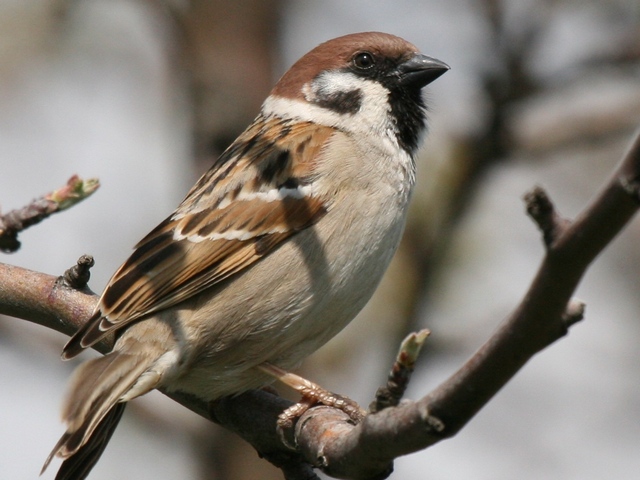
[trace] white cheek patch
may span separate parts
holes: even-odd
[[[329,71],[320,75],[303,87],[303,91],[306,101],[274,96],[269,96],[263,104],[262,111],[265,116],[274,116],[312,122],[342,130],[354,134],[377,135],[390,153],[398,152],[399,146],[396,132],[397,128],[392,117],[389,102],[389,91],[377,81],[361,78],[350,72],[338,71]],[[359,92],[360,107],[354,112],[339,112],[329,108],[324,108],[315,103],[320,99],[330,96],[344,95],[355,91]]]

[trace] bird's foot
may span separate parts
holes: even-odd
[[[296,420],[312,407],[319,404],[339,409],[347,414],[356,425],[366,416],[366,411],[359,406],[356,402],[344,396],[331,392],[308,380],[268,363],[264,363],[258,367],[264,372],[272,376],[300,393],[302,397],[301,401],[284,410],[279,416],[277,423],[278,433],[284,443],[288,446],[293,447],[286,438],[285,432],[292,429]]]

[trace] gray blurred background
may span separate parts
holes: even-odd
[[[525,216],[521,196],[535,185],[545,186],[562,214],[574,217],[609,175],[640,122],[640,3],[636,0],[530,0],[300,1],[0,0],[0,205],[5,212],[64,184],[72,174],[99,178],[103,186],[91,199],[23,233],[21,251],[0,257],[0,261],[59,275],[85,252],[97,258],[90,286],[100,292],[110,275],[128,255],[133,245],[174,208],[201,172],[253,118],[274,82],[299,56],[326,39],[355,31],[379,30],[405,37],[427,54],[446,61],[453,69],[429,87],[430,134],[419,162],[419,182],[404,243],[379,291],[361,315],[339,336],[304,364],[304,374],[326,387],[368,404],[387,372],[400,339],[414,328],[429,327],[432,331],[408,396],[418,399],[459,367],[485,340],[521,298],[544,252],[537,230]],[[595,263],[576,295],[588,303],[586,320],[572,328],[570,335],[536,357],[459,435],[432,448],[397,460],[393,479],[559,479],[634,479],[640,477],[640,295],[640,225],[636,220]],[[155,393],[133,402],[91,479],[276,479],[282,476],[241,440]],[[0,478],[33,480],[63,430],[58,411],[73,364],[58,361],[65,337],[16,319],[0,318]],[[42,478],[53,479],[58,462]]]

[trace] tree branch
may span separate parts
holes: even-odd
[[[95,179],[82,180],[76,174],[68,180],[66,185],[43,196],[34,200],[26,206],[9,212],[0,216],[0,251],[11,253],[17,251],[21,246],[17,236],[21,231],[40,222],[54,213],[67,209],[91,195],[99,188],[99,181]]]
[[[515,374],[534,355],[566,334],[568,327],[582,317],[583,305],[571,297],[588,266],[631,219],[640,206],[638,193],[640,189],[640,131],[608,183],[572,224],[557,229],[535,278],[520,304],[491,337],[457,372],[432,392],[416,402],[408,402],[366,417],[358,426],[349,426],[344,416],[334,419],[336,434],[328,445],[314,438],[327,427],[324,417],[314,412],[306,413],[297,424],[299,443],[315,447],[305,449],[305,458],[320,458],[316,463],[329,473],[342,478],[368,478],[359,473],[377,467],[382,474],[394,458],[426,448],[445,438],[455,435]],[[553,211],[544,217],[557,217]],[[532,202],[537,196],[527,196]]]
[[[388,379],[386,384],[378,389],[374,399],[369,408],[369,413],[376,413],[386,408],[397,406],[400,402],[408,385],[415,367],[415,363],[426,340],[430,333],[428,329],[424,329],[419,332],[408,335],[402,342],[394,363],[389,374]]]
[[[391,472],[393,458],[426,448],[457,433],[515,374],[532,356],[566,334],[568,327],[582,318],[584,305],[571,296],[591,262],[624,227],[640,207],[640,135],[638,135],[610,180],[572,224],[561,220],[543,190],[537,190],[526,198],[528,212],[538,212],[542,206],[543,214],[530,213],[543,231],[547,252],[531,285],[520,304],[491,337],[456,373],[432,392],[416,402],[407,401],[369,415],[356,426],[343,412],[327,407],[314,407],[301,416],[295,427],[295,437],[300,453],[289,451],[279,440],[276,430],[277,416],[290,402],[263,391],[251,391],[235,397],[222,399],[210,405],[185,395],[170,395],[177,401],[193,411],[234,431],[251,443],[265,458],[282,468],[287,479],[314,479],[314,475],[305,463],[311,464],[336,477],[358,479],[385,478]],[[53,277],[0,263],[0,313],[16,316],[71,335],[92,313],[97,296],[71,289]],[[98,349],[103,352],[109,349],[109,342],[103,342]]]

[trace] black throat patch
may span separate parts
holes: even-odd
[[[398,141],[401,147],[411,155],[415,154],[419,146],[420,140],[426,127],[426,109],[425,104],[419,89],[411,89],[399,88],[396,84],[390,87],[390,94],[389,99],[391,110],[391,116],[393,117]]]

